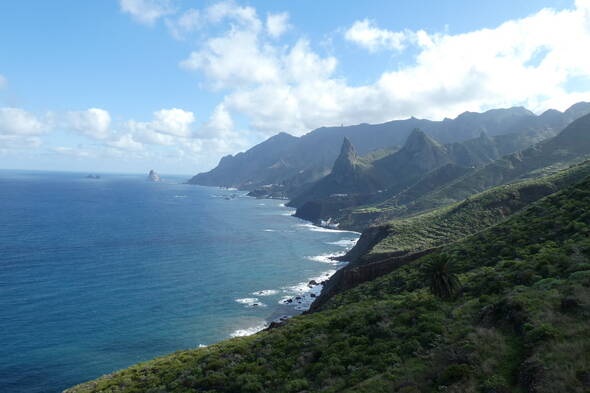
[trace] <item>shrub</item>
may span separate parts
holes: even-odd
[[[469,377],[472,373],[471,367],[466,364],[452,364],[444,370],[442,374],[438,377],[438,383],[441,385],[450,385],[461,380]]]
[[[554,338],[558,335],[558,330],[552,326],[545,324],[538,326],[533,326],[530,324],[525,324],[524,328],[525,330],[525,341],[527,345],[532,346],[544,341]]]
[[[306,389],[310,386],[307,380],[303,379],[294,379],[286,384],[285,387],[286,391],[289,392],[296,393]]]
[[[451,261],[448,255],[442,254],[437,256],[432,257],[430,261],[424,265],[423,274],[429,282],[430,289],[432,294],[441,299],[446,300],[453,298],[460,289],[461,285],[459,279],[451,270]]]
[[[487,379],[482,383],[481,387],[482,393],[500,393],[509,392],[508,386],[506,382],[505,378],[497,375],[493,375]]]
[[[590,270],[585,270],[587,271],[578,271],[571,274],[570,274],[568,278],[569,280],[578,282],[586,286],[590,286]]]

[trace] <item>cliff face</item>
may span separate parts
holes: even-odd
[[[339,270],[325,283],[321,293],[312,304],[308,313],[319,312],[328,301],[338,294],[358,286],[366,282],[369,282],[394,271],[407,264],[431,253],[437,249],[428,249],[417,252],[403,255],[392,255],[388,257],[361,264],[352,264],[344,268]]]

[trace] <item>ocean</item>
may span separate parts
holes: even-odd
[[[53,393],[113,371],[175,351],[207,345],[235,336],[250,334],[262,328],[271,320],[299,313],[312,301],[308,286],[310,280],[322,281],[342,265],[328,258],[349,249],[359,237],[356,233],[318,228],[291,216],[293,212],[278,200],[257,200],[240,191],[184,185],[185,177],[163,176],[164,183],[149,183],[144,175],[102,174],[100,179],[86,179],[85,174],[23,171],[0,171],[0,354],[0,391],[4,393]],[[285,302],[301,295],[301,301]],[[311,290],[319,292],[319,285]]]

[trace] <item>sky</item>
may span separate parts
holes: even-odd
[[[299,136],[321,126],[379,123],[413,116],[432,119],[452,118],[465,111],[481,111],[500,107],[523,106],[537,113],[550,108],[562,110],[579,101],[590,101],[590,0],[480,0],[413,1],[272,0],[250,1],[166,0],[7,0],[0,2],[0,169],[33,169],[66,171],[142,173],[154,169],[161,173],[190,175],[213,168],[222,156],[243,151],[277,133],[284,132]]]

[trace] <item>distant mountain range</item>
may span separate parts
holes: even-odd
[[[364,124],[342,127],[325,127],[317,129],[301,137],[295,137],[285,133],[278,134],[242,153],[223,157],[216,168],[208,172],[199,174],[190,179],[189,183],[199,185],[233,187],[248,190],[257,190],[257,195],[290,198],[298,196],[316,181],[328,175],[341,152],[344,137],[355,147],[355,154],[365,160],[358,159],[357,164],[373,160],[376,174],[381,167],[380,176],[395,176],[386,169],[395,161],[412,160],[412,146],[406,142],[413,142],[420,147],[421,139],[431,145],[431,156],[415,156],[417,160],[428,158],[431,162],[411,162],[407,164],[417,174],[422,171],[419,167],[430,168],[441,162],[456,162],[460,165],[481,165],[555,135],[575,119],[590,112],[590,103],[581,103],[574,105],[564,112],[549,110],[538,116],[524,108],[495,109],[482,113],[465,112],[454,119],[435,121],[413,118],[374,125]],[[405,143],[403,154],[390,157],[383,154],[394,152]],[[412,132],[417,129],[423,132],[406,141]],[[365,165],[356,165],[358,171]],[[372,186],[380,186],[379,181]],[[439,147],[444,143],[444,150]]]
[[[492,187],[532,177],[537,177],[561,169],[590,157],[590,115],[585,115],[573,122],[560,133],[523,150],[509,154],[484,165],[495,145],[484,137],[479,138],[479,145],[469,140],[469,145],[479,147],[480,154],[464,155],[462,149],[455,148],[466,144],[453,144],[454,149],[437,143],[420,131],[414,131],[402,149],[373,163],[370,169],[364,169],[364,175],[379,183],[383,189],[376,192],[364,187],[365,192],[360,191],[366,182],[360,180],[357,188],[350,185],[350,179],[357,179],[360,175],[348,177],[347,189],[335,187],[333,179],[338,175],[339,169],[335,167],[330,175],[318,181],[306,191],[296,197],[290,204],[298,208],[297,216],[313,221],[331,218],[351,229],[363,229],[369,225],[409,215],[450,204]]]

